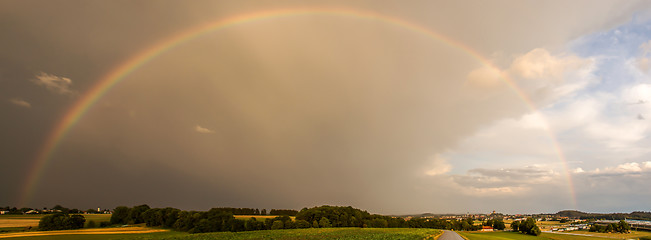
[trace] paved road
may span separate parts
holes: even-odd
[[[444,233],[437,239],[440,240],[464,240],[460,235],[453,231],[444,230]]]

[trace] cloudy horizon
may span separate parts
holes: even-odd
[[[382,214],[497,212],[510,213],[550,213],[570,209],[591,212],[651,211],[649,185],[651,178],[651,23],[651,6],[648,2],[590,1],[494,1],[430,2],[320,1],[307,3],[296,1],[255,2],[198,1],[190,5],[182,1],[5,1],[1,3],[0,73],[1,121],[0,181],[5,182],[0,205],[35,207],[111,208],[121,205],[147,204],[151,206],[203,210],[219,206],[276,209],[297,209],[325,204],[350,206]],[[148,48],[196,27],[234,17],[301,8],[305,13],[246,21],[184,40],[137,66],[89,107],[57,144],[38,176],[31,176],[45,144],[63,118],[103,79]],[[372,13],[375,17],[359,17],[355,12]],[[33,188],[27,186],[30,179],[38,179]],[[333,14],[315,14],[325,8]]]

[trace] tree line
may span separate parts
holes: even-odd
[[[297,215],[293,221],[288,215],[283,215],[273,218],[257,219],[253,217],[246,219],[238,219],[234,217],[233,208],[213,208],[208,211],[185,211],[173,208],[151,208],[145,204],[130,208],[125,206],[115,207],[111,220],[111,224],[135,224],[144,223],[148,226],[168,228],[184,232],[195,233],[229,231],[235,232],[242,231],[306,228],[355,227],[390,228],[427,228],[465,230],[478,230],[482,227],[475,224],[472,218],[461,220],[451,220],[428,218],[414,218],[407,220],[402,218],[372,214],[362,210],[351,207],[329,206],[323,206],[303,209],[299,211],[292,210],[272,211],[274,213],[285,213]],[[482,224],[486,226],[491,226],[500,230],[504,229],[504,222],[500,220],[489,220]]]
[[[539,228],[535,223],[536,221],[532,218],[527,218],[526,220],[520,221],[515,221],[511,223],[511,227],[513,231],[519,232],[530,235],[538,236],[541,234],[541,230]]]
[[[634,211],[630,213],[588,213],[572,210],[564,210],[566,211],[561,211],[556,214],[557,216],[573,218],[577,218],[586,220],[593,219],[610,219],[619,220],[628,219],[647,220],[651,220],[651,212],[638,211]]]
[[[613,232],[626,233],[630,232],[631,228],[629,224],[624,220],[620,220],[619,223],[600,224],[596,223],[592,225],[589,229],[590,232],[611,233]]]
[[[61,230],[76,229],[84,228],[85,218],[83,215],[74,214],[70,215],[66,213],[55,213],[53,214],[49,214],[42,217],[40,221],[38,226],[39,230],[47,231],[52,230]]]

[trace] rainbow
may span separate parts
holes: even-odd
[[[86,92],[67,111],[62,119],[56,124],[37,154],[33,163],[28,170],[21,197],[18,201],[19,206],[25,206],[30,200],[42,174],[60,143],[70,130],[99,99],[103,96],[114,86],[122,81],[127,76],[153,59],[183,43],[212,32],[251,22],[286,17],[292,17],[318,15],[352,18],[379,22],[395,26],[425,35],[435,40],[461,50],[487,67],[497,69],[490,61],[468,46],[419,25],[402,19],[373,12],[339,8],[292,8],[284,9],[258,11],[215,20],[191,28],[168,37],[145,49],[133,55],[102,77]],[[569,190],[575,207],[576,205],[575,192],[565,157],[553,133],[548,131],[549,136],[559,157],[563,164],[569,186]],[[521,98],[530,109],[537,111],[536,107],[523,91],[513,82],[507,74],[501,72],[501,80]]]

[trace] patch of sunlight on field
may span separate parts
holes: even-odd
[[[107,236],[119,234],[138,234],[136,235],[152,233],[169,232],[171,231],[164,229],[141,227],[122,227],[118,228],[104,228],[82,229],[70,230],[48,231],[39,231],[17,232],[8,233],[0,234],[0,238],[10,238],[14,239],[20,237],[27,237],[31,238],[46,237],[42,239],[50,239],[55,236],[62,236],[79,235],[88,236],[105,235]]]
[[[0,219],[0,228],[10,228],[23,227],[27,227],[31,226],[34,227],[38,226],[39,222],[39,219],[19,219],[14,218],[10,219]]]
[[[41,214],[35,214],[33,215],[0,215],[0,228],[5,228],[28,227],[37,227],[41,217],[46,216]],[[91,220],[95,222],[98,226],[100,222],[105,221],[109,221],[112,214],[82,214],[86,219],[87,222]]]
[[[263,221],[265,220],[263,219],[279,217],[276,215],[235,215],[233,216],[237,219],[246,220],[251,218],[252,217],[259,221]],[[295,220],[295,218],[294,216],[290,216],[290,219]]]

